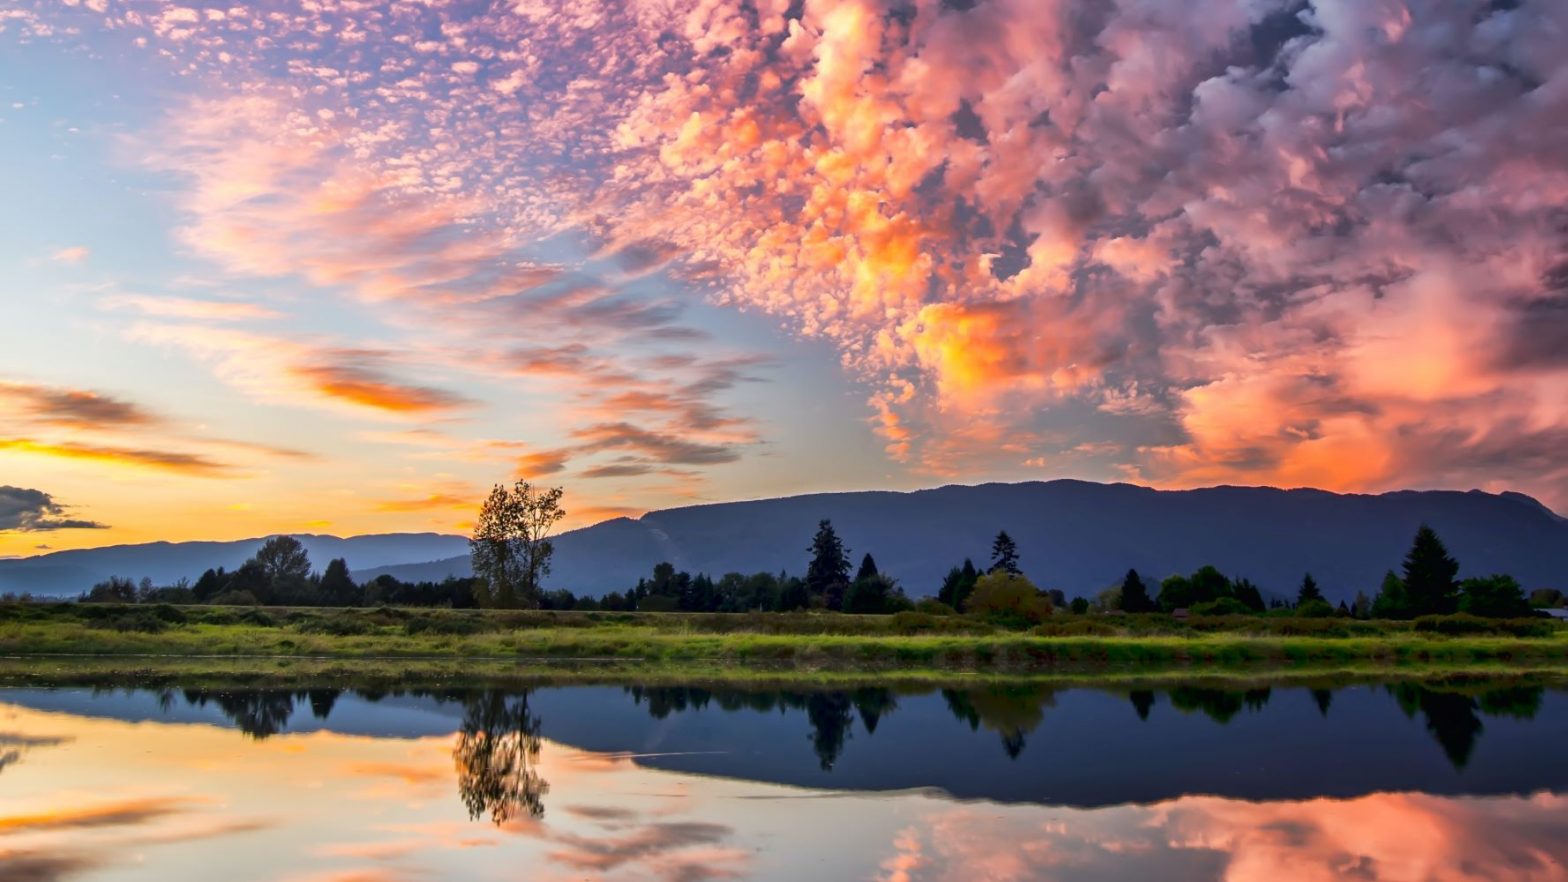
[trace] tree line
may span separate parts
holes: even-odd
[[[554,553],[552,531],[565,516],[562,488],[537,488],[522,480],[511,487],[497,485],[483,504],[470,545],[472,577],[407,583],[385,574],[357,584],[343,559],[332,559],[321,573],[315,572],[303,545],[292,536],[273,537],[236,570],[208,569],[196,581],[161,587],[117,577],[96,585],[79,599],[88,602],[324,606],[402,606],[650,612],[788,612],[818,610],[856,614],[891,614],[910,610],[937,615],[967,614],[1005,625],[1026,626],[1059,612],[1116,614],[1275,615],[1403,619],[1459,613],[1498,618],[1529,616],[1533,609],[1561,605],[1562,592],[1544,588],[1527,597],[1517,581],[1505,574],[1458,579],[1459,565],[1430,526],[1420,526],[1398,572],[1390,570],[1373,596],[1361,590],[1353,601],[1331,605],[1310,573],[1304,575],[1292,598],[1266,597],[1263,589],[1246,578],[1232,578],[1210,565],[1187,575],[1171,575],[1152,587],[1135,569],[1093,598],[1067,598],[1062,591],[1038,588],[1022,572],[1018,545],[1004,529],[995,536],[984,570],[968,559],[950,569],[933,597],[913,601],[895,579],[882,571],[869,551],[855,567],[851,552],[827,518],[820,521],[808,547],[804,576],[780,572],[693,574],[662,561],[630,588],[593,598],[541,587]]]

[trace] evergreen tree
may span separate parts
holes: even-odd
[[[358,604],[360,592],[357,585],[353,582],[345,560],[340,558],[330,561],[321,578],[318,589],[321,602],[329,606],[352,606]]]
[[[1378,594],[1371,604],[1370,615],[1375,618],[1391,618],[1398,619],[1411,617],[1411,607],[1404,582],[1390,569],[1385,575]]]
[[[937,594],[937,600],[957,610],[957,597],[963,577],[963,572],[960,567],[954,566],[947,573]]]
[[[1129,613],[1140,613],[1153,611],[1154,604],[1148,593],[1147,587],[1135,569],[1129,569],[1123,581],[1121,589],[1121,609]]]
[[[1446,547],[1431,528],[1423,524],[1419,529],[1403,564],[1405,591],[1412,615],[1447,614],[1454,612],[1457,606],[1458,587],[1456,580],[1459,564],[1450,556]]]
[[[1260,589],[1248,579],[1242,578],[1234,583],[1233,592],[1235,599],[1251,610],[1257,612],[1263,612],[1266,608]]]
[[[874,573],[864,578],[859,578],[849,586],[844,598],[843,611],[847,613],[870,614],[882,614],[890,611],[889,606],[896,590],[896,585],[893,580],[879,573]]]
[[[992,562],[987,573],[1003,572],[1015,575],[1021,574],[1018,563],[1019,556],[1015,542],[1005,530],[998,533],[993,542],[992,553]]]
[[[966,611],[969,599],[973,593],[980,577],[980,573],[970,559],[966,558],[960,573],[961,576],[955,598],[956,602],[952,604],[957,611],[962,612]]]
[[[215,597],[225,591],[230,575],[221,566],[216,569],[207,569],[196,582],[193,591],[196,600],[201,603],[209,603]]]
[[[879,571],[872,555],[869,552],[864,555],[858,571],[854,579],[858,582],[879,575]]]
[[[1310,573],[1306,573],[1299,587],[1296,601],[1297,605],[1313,600],[1325,600],[1313,577]]]
[[[1357,618],[1364,619],[1370,617],[1372,608],[1372,602],[1363,591],[1358,590],[1355,600],[1352,606],[1352,615]]]
[[[806,577],[806,586],[811,595],[827,600],[829,608],[835,609],[840,607],[851,569],[848,550],[837,535],[828,519],[822,519],[809,550],[812,554]],[[835,595],[840,603],[832,602]]]

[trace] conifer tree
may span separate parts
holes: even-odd
[[[1458,585],[1456,581],[1459,565],[1449,554],[1446,547],[1430,527],[1422,524],[1403,563],[1405,593],[1409,603],[1411,615],[1448,614],[1454,612],[1457,606]]]
[[[1121,609],[1129,613],[1151,612],[1154,608],[1154,604],[1148,593],[1147,587],[1135,569],[1129,569],[1123,581],[1121,591]]]
[[[844,589],[847,585],[850,571],[849,552],[837,535],[828,518],[819,521],[819,526],[809,550],[812,554],[806,577],[806,587],[812,595],[827,598],[829,607],[837,608],[832,599],[835,595],[841,602]]]
[[[872,555],[869,552],[864,555],[858,571],[855,578],[857,582],[879,575],[879,571]]]
[[[319,586],[320,599],[323,604],[329,606],[350,606],[358,604],[360,592],[357,585],[352,581],[345,559],[340,558],[331,560],[322,575]]]
[[[999,532],[993,542],[992,553],[992,562],[987,572],[993,573],[998,571],[1020,576],[1018,551],[1015,543],[1005,530]]]
[[[1312,600],[1325,600],[1313,577],[1310,573],[1305,573],[1299,588],[1296,602],[1298,606]]]

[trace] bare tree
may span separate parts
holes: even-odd
[[[549,572],[553,546],[550,535],[565,513],[560,504],[563,493],[562,488],[535,488],[526,481],[519,481],[511,488],[497,484],[484,503],[471,542],[471,567],[479,581],[475,588],[478,601],[484,606],[507,608],[539,606],[541,579]]]

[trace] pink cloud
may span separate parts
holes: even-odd
[[[1441,1],[1229,0],[1213,3],[989,0],[965,6],[922,0],[896,14],[872,0],[813,0],[744,11],[733,4],[502,4],[458,11],[437,6],[365,20],[310,5],[237,22],[165,12],[114,20],[204,78],[214,96],[182,110],[152,163],[188,175],[184,240],[194,252],[242,274],[289,275],[375,303],[398,303],[490,341],[513,335],[518,376],[567,378],[583,397],[569,430],[591,434],[634,413],[645,438],[671,434],[655,389],[606,389],[637,370],[606,342],[681,336],[678,302],[631,298],[620,284],[650,275],[727,306],[764,312],[835,347],[891,457],[932,472],[1013,470],[1114,438],[1123,443],[1102,467],[1162,484],[1260,480],[1373,490],[1402,485],[1512,484],[1568,501],[1568,468],[1543,454],[1568,436],[1568,362],[1559,356],[1568,324],[1568,243],[1555,216],[1568,193],[1562,102],[1568,66],[1550,37],[1568,27],[1568,11],[1546,2],[1477,11]],[[555,263],[537,256],[571,238],[586,252]],[[546,322],[574,340],[540,339],[518,315]],[[219,52],[244,55],[243,77],[214,60]]]

